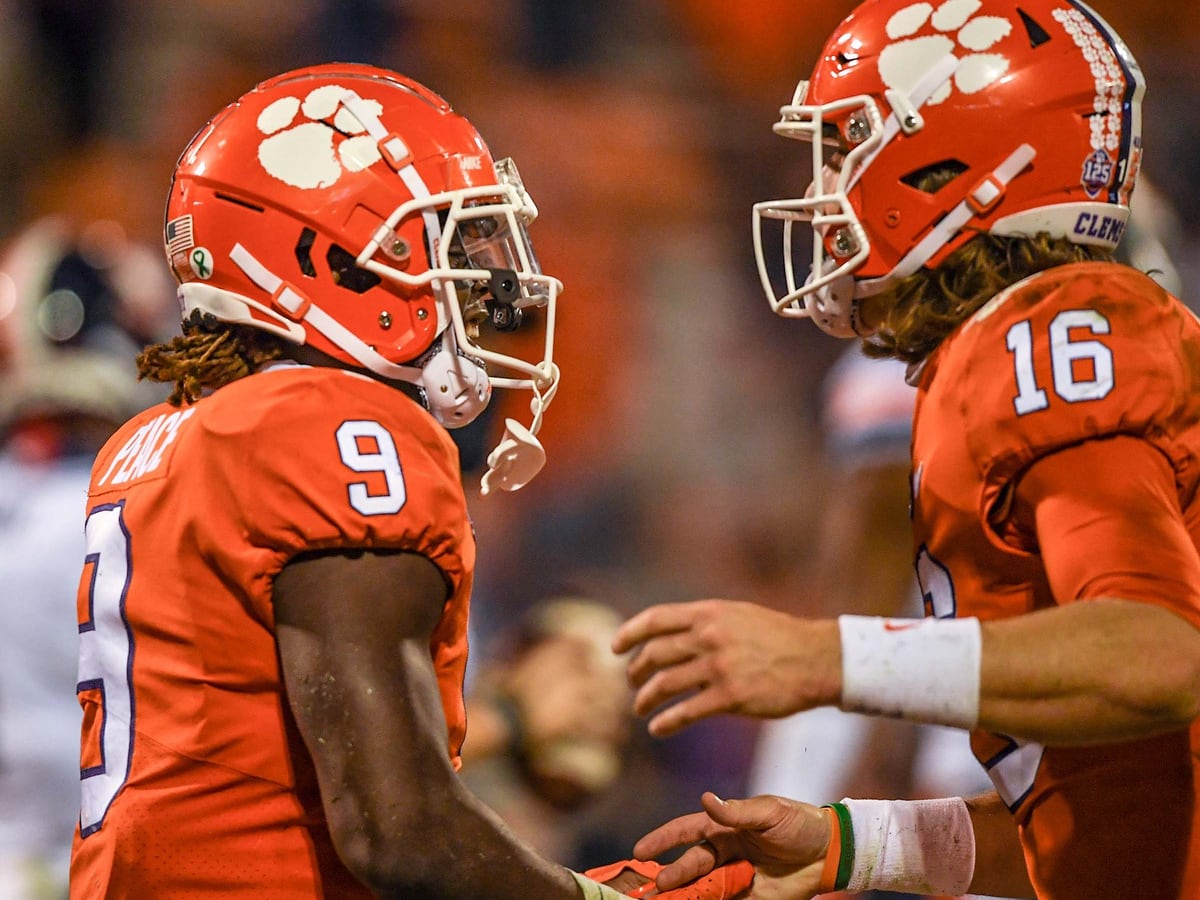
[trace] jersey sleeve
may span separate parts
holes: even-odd
[[[269,617],[270,582],[291,557],[304,552],[344,549],[394,549],[421,553],[439,565],[454,590],[471,564],[462,554],[473,545],[456,453],[448,435],[409,399],[390,388],[344,372],[307,370],[298,375],[271,372],[254,378],[255,385],[229,385],[211,400],[215,402],[199,419],[175,465],[195,466],[204,476],[190,481],[204,487],[195,501],[211,509],[211,519],[200,535],[215,566],[248,586],[261,615]]]
[[[1200,627],[1200,558],[1180,511],[1171,464],[1151,443],[1139,438],[1119,436],[1099,441],[1088,441],[1039,459],[1028,468],[1017,485],[1010,527],[1042,557],[1054,595],[1068,602],[1079,599],[1118,598],[1160,605]]]

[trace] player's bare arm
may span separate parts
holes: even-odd
[[[1089,601],[1039,612],[983,629],[982,685],[979,724],[990,731],[1018,735],[1050,746],[1074,746],[1147,737],[1186,727],[1200,712],[1200,632],[1176,614],[1149,604],[1114,599]],[[1144,659],[1142,647],[1157,647],[1154,662]],[[1039,664],[1020,675],[1016,669],[1036,660]]]
[[[966,799],[973,830],[975,862],[971,890],[974,894],[997,897],[1025,898],[1034,896],[1013,817],[997,793],[993,792]]]
[[[983,626],[980,725],[993,731],[1024,736],[1049,745],[1072,745],[1145,737],[1187,727],[1200,713],[1200,630],[1183,615],[1200,591],[1200,558],[1178,511],[1174,473],[1165,457],[1149,443],[1128,436],[1102,441],[1089,441],[1037,461],[1017,484],[1011,517],[1018,531],[1034,536],[1059,607]],[[1153,663],[1145,658],[1145,648],[1155,647]],[[1108,547],[1104,555],[1088,551],[1089,547]],[[1142,594],[1137,603],[1120,592]]]
[[[381,897],[538,897],[574,900],[579,891],[569,872],[535,856],[488,810],[465,791],[447,757],[445,723],[428,648],[447,593],[440,570],[426,558],[411,553],[368,553],[314,555],[293,561],[276,577],[275,594],[278,639],[290,706],[317,767],[323,801],[336,848],[351,871]]]
[[[978,725],[991,731],[1057,746],[1136,739],[1186,727],[1200,712],[1200,629],[1165,605],[1111,597],[1075,601],[1109,571],[1137,570],[1139,560],[1120,561],[1083,552],[1091,536],[1136,555],[1153,552],[1167,560],[1158,570],[1176,573],[1181,609],[1200,580],[1200,561],[1179,515],[1170,508],[1174,480],[1162,455],[1143,442],[1125,438],[1121,444],[1089,442],[1039,461],[1022,477],[1010,515],[1036,539],[1060,605],[1030,614],[980,625],[978,709],[973,721],[946,720],[930,709],[907,717],[958,725]],[[650,731],[658,736],[671,734],[706,716],[725,712],[770,717],[826,704],[845,704],[839,629],[835,620],[803,620],[744,602],[710,600],[648,608],[623,624],[613,645],[617,653],[636,649],[628,668],[638,714],[651,714]],[[1156,665],[1146,666],[1141,647],[1156,647]],[[1156,480],[1163,486],[1156,505],[1152,488]],[[1147,592],[1171,590],[1157,583],[1146,586]],[[947,623],[925,622],[922,628],[942,628]],[[884,628],[903,629],[906,623],[884,624]]]
[[[1038,612],[1023,619],[984,624],[981,629],[983,646],[978,724],[990,730],[1058,746],[1143,737],[1186,726],[1200,711],[1200,632],[1176,614],[1147,604],[1118,600],[1098,600]],[[635,711],[650,718],[649,731],[657,737],[669,736],[712,714],[740,714],[768,718],[839,702],[841,678],[837,621],[795,619],[752,604],[718,599],[649,608],[627,622],[614,646],[616,653],[638,648],[628,667],[636,692]],[[1140,665],[1138,647],[1161,647],[1163,666]]]

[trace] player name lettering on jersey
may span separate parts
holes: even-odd
[[[162,461],[164,451],[175,439],[182,424],[192,416],[194,408],[162,414],[139,428],[122,447],[103,476],[97,483],[98,488],[108,483],[111,475],[111,484],[121,484],[155,471]]]

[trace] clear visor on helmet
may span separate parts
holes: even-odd
[[[543,274],[530,240],[527,226],[537,218],[537,210],[511,160],[499,160],[495,165],[498,185],[459,190],[441,213],[443,229],[437,271],[449,280],[439,278],[448,300],[453,296],[451,318],[461,341],[475,356],[517,377],[506,377],[495,371],[491,379],[495,387],[530,387],[546,381],[556,371],[552,363],[553,334],[556,298],[562,287],[558,280]],[[511,351],[513,342],[505,336],[519,328],[525,333],[519,343],[528,351],[541,344],[540,362],[530,363],[520,358],[525,354]],[[536,308],[545,310],[531,321],[526,314]],[[480,344],[482,333],[488,340]]]
[[[394,210],[355,259],[358,265],[386,279],[410,287],[429,286],[438,298],[439,333],[450,325],[458,349],[487,364],[492,386],[532,389],[549,397],[558,378],[552,358],[556,298],[563,288],[557,279],[543,274],[529,239],[527,226],[537,218],[537,210],[510,160],[495,162],[496,182],[437,193],[420,193]],[[410,274],[394,264],[387,251],[402,224],[420,216],[433,260],[427,271]],[[522,341],[530,356],[494,351],[478,342],[484,325],[490,337],[517,329],[533,308],[543,308],[543,339]]]
[[[538,212],[512,160],[505,158],[494,163],[498,184],[496,188],[477,188],[462,192],[445,213],[444,238],[449,251],[448,263],[457,268],[489,272],[486,289],[494,303],[506,305],[517,311],[533,306],[545,306],[557,282],[544,276],[528,235],[528,225],[536,219]],[[482,286],[477,283],[473,289],[477,294]]]
[[[545,305],[548,292],[547,284],[537,278],[542,272],[530,241],[525,223],[517,216],[500,212],[488,212],[489,207],[467,207],[463,212],[450,239],[450,263],[467,269],[486,270],[503,274],[507,272],[520,273],[536,277],[520,279],[509,286],[502,284],[491,285],[492,290],[506,295],[515,290],[512,301],[517,308]]]

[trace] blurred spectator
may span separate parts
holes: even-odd
[[[679,811],[719,766],[705,764],[720,752],[744,772],[744,754],[715,727],[694,741],[654,742],[634,725],[623,662],[612,655],[608,645],[623,616],[610,604],[576,595],[555,597],[533,604],[517,622],[496,629],[484,654],[474,647],[468,689],[468,730],[461,776],[472,792],[496,811],[515,832],[542,853],[580,870],[626,856],[636,839],[646,830]]]
[[[468,701],[469,736],[464,746],[464,779],[473,792],[495,809],[509,825],[545,855],[578,868],[580,847],[588,824],[587,808],[618,783],[633,723],[622,663],[607,648],[621,618],[609,605],[579,598],[557,598],[534,605],[518,624],[500,639],[501,644],[474,678]]]
[[[1185,235],[1181,216],[1175,203],[1143,172],[1130,205],[1132,215],[1118,249],[1119,258],[1136,268],[1151,275],[1169,292],[1186,301],[1189,294],[1188,287],[1185,283],[1181,258],[1185,251]]]
[[[811,599],[803,614],[835,616],[843,612],[890,617],[921,617],[924,613],[912,572],[908,514],[909,447],[915,390],[905,383],[905,365],[897,361],[868,359],[856,344],[844,350],[822,385],[826,475],[812,586],[803,593]],[[897,796],[916,798],[977,794],[991,787],[986,774],[971,755],[966,732],[945,727],[861,716],[827,706],[764,723],[750,774],[749,793],[818,798],[833,802],[845,796],[885,798]],[[899,897],[887,892],[871,892],[870,898]]]
[[[92,457],[102,443],[127,416],[160,398],[160,390],[137,383],[132,357],[143,342],[163,333],[159,326],[174,319],[173,291],[157,253],[127,241],[116,222],[97,221],[80,229],[58,218],[36,221],[11,241],[0,259],[0,585],[0,613],[7,625],[0,632],[0,896],[8,900],[52,900],[65,896],[72,833],[78,817],[80,709],[75,694],[78,653],[74,605],[84,547],[81,523]]]

